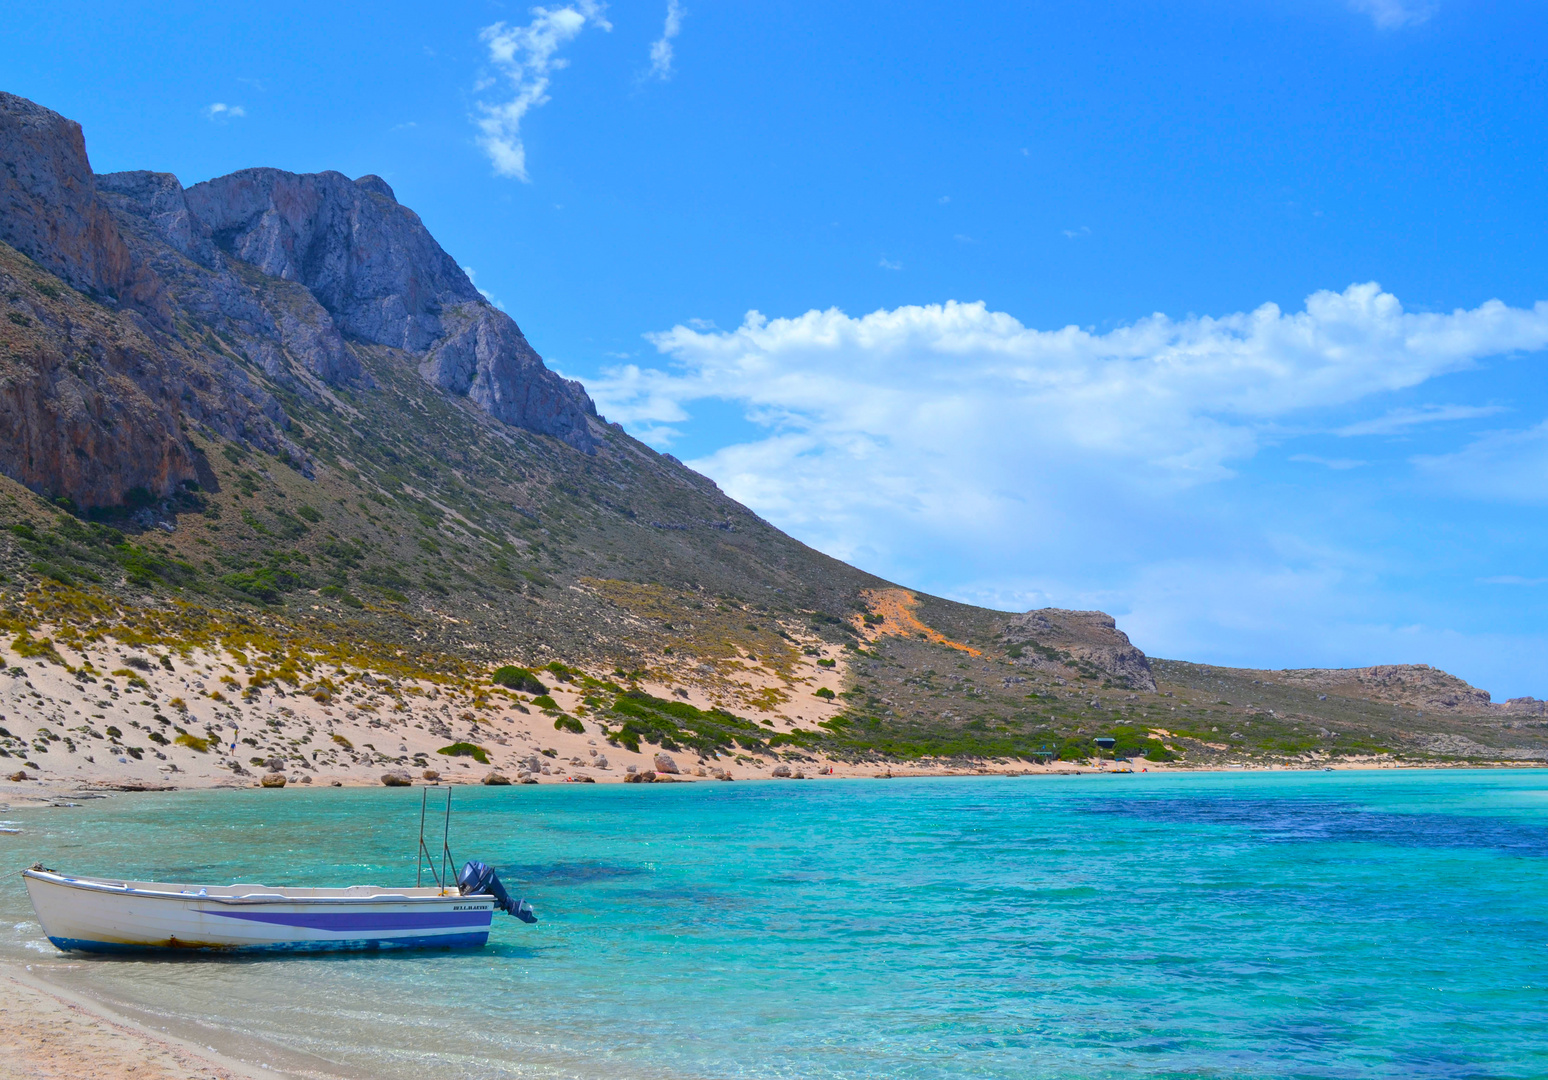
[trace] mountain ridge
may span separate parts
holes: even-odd
[[[1112,752],[1157,763],[1352,759],[1533,760],[1548,753],[1530,700],[1495,706],[1483,692],[1423,666],[1324,673],[1252,673],[1148,658],[1100,611],[993,612],[904,589],[805,547],[727,496],[713,483],[601,418],[583,387],[550,371],[509,316],[492,306],[381,177],[247,169],[185,188],[168,172],[91,173],[80,126],[12,94],[0,97],[0,423],[0,500],[3,625],[18,665],[43,637],[72,669],[89,675],[90,641],[135,641],[244,670],[258,708],[279,669],[293,691],[330,696],[319,667],[341,639],[356,643],[336,663],[377,678],[449,679],[471,704],[489,701],[487,673],[501,664],[556,664],[597,685],[555,723],[574,722],[646,748],[680,742],[709,709],[756,719],[729,743],[697,740],[767,768],[777,761],[942,759],[1004,763],[1098,755],[1097,733],[1118,732]],[[629,692],[692,704],[693,714],[632,705]],[[254,634],[272,662],[251,663]],[[528,724],[529,703],[501,722]],[[1187,724],[1172,716],[1186,693]]]

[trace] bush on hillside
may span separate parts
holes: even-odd
[[[536,695],[547,694],[548,688],[528,668],[506,665],[495,670],[491,676],[491,682],[511,689]]]

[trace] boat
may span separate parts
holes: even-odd
[[[432,858],[428,869],[436,885],[421,887],[427,849],[423,840],[423,804],[419,864],[413,889],[358,885],[342,888],[291,888],[250,884],[200,885],[71,876],[37,864],[22,873],[36,915],[50,941],[62,951],[123,953],[153,950],[209,950],[225,952],[303,952],[349,949],[424,948],[477,948],[486,945],[497,908],[527,923],[537,922],[529,902],[511,898],[493,870],[480,861],[468,861],[454,881],[446,874],[451,852],[444,840],[439,873]]]

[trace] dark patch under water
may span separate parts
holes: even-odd
[[[1378,810],[1352,801],[1325,798],[1239,797],[1190,794],[1185,796],[1137,797],[1091,800],[1092,811],[1116,818],[1183,826],[1221,826],[1246,830],[1263,843],[1364,843],[1416,848],[1488,850],[1526,857],[1548,857],[1548,827],[1495,816]]]
[[[499,868],[500,875],[515,881],[573,884],[602,881],[640,876],[648,872],[641,867],[595,862],[562,862],[517,864]]]

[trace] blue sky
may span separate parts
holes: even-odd
[[[383,175],[558,370],[585,380],[605,413],[714,477],[729,492],[807,542],[913,587],[1001,607],[1103,607],[1151,654],[1265,667],[1430,662],[1503,696],[1548,693],[1548,395],[1542,373],[1548,334],[1545,171],[1548,6],[1478,0],[1255,0],[1087,5],[591,3],[574,0],[539,10],[521,4],[355,5],[49,4],[7,12],[0,85],[82,121],[97,171],[155,167],[192,182],[251,165]]]

